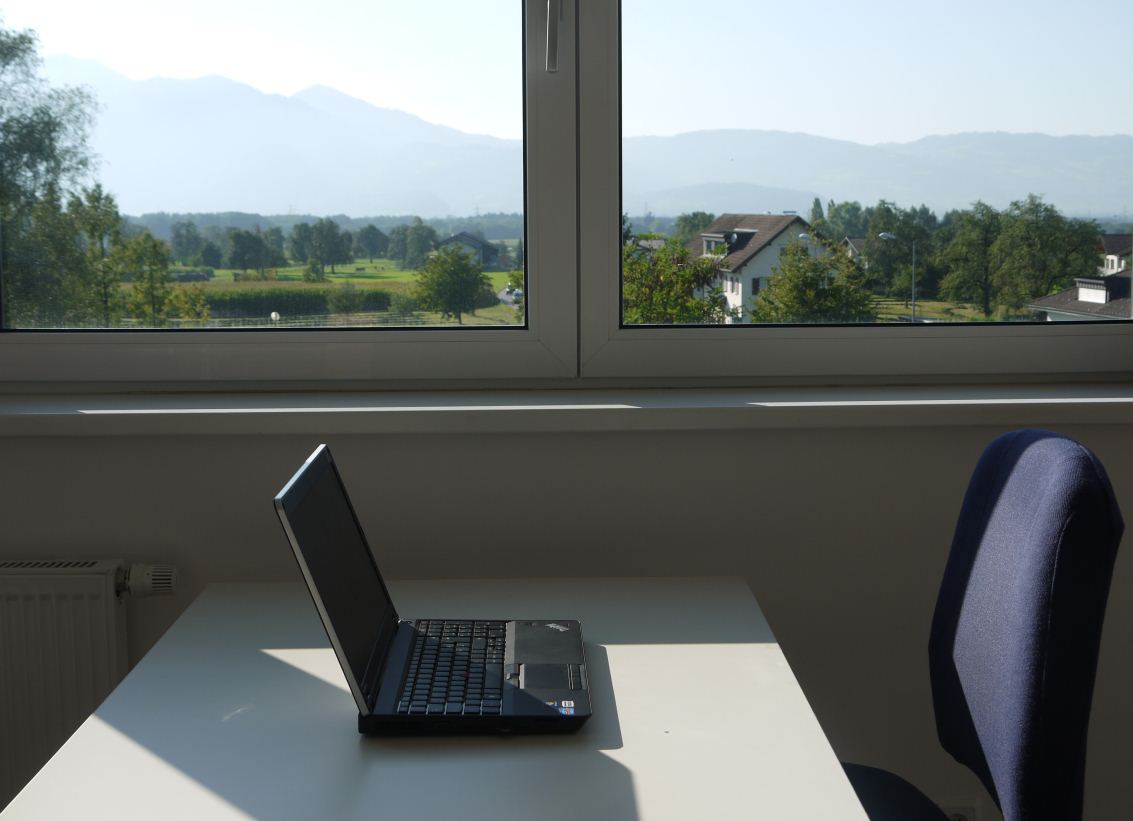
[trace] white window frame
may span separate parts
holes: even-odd
[[[10,391],[62,385],[226,387],[270,384],[324,386],[422,381],[576,377],[577,373],[577,249],[576,92],[574,3],[565,2],[559,33],[559,71],[546,72],[547,4],[544,0],[524,0],[526,69],[526,188],[527,328],[462,330],[458,329],[253,331],[91,332],[0,332],[0,386]]]
[[[854,380],[903,382],[998,377],[1087,378],[1129,374],[1133,367],[1133,323],[1042,324],[982,326],[753,327],[732,325],[707,328],[624,328],[621,324],[620,218],[621,214],[620,3],[607,0],[584,0],[579,13],[580,293],[580,375],[586,378],[659,380],[685,378],[754,382],[796,380],[828,384]]]

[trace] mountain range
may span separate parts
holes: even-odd
[[[51,56],[44,66],[51,83],[89,86],[100,104],[91,146],[101,161],[98,177],[127,213],[232,211],[366,215],[414,213],[426,217],[523,210],[522,142],[466,133],[399,111],[381,108],[320,85],[289,96],[269,94],[225,78],[131,80],[94,62]],[[637,213],[808,211],[814,197],[872,203],[883,198],[905,206],[924,204],[937,211],[965,207],[979,198],[1000,208],[1035,192],[1067,214],[1083,216],[1123,216],[1133,207],[1133,137],[979,133],[927,137],[913,142],[867,145],[797,133],[762,130],[706,130],[665,137],[630,137],[623,144],[624,210]]]

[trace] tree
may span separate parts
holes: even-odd
[[[491,283],[478,264],[456,244],[450,244],[428,257],[415,283],[414,294],[422,310],[439,312],[443,318],[454,317],[458,324],[462,324],[462,314],[473,312],[477,306],[477,301],[485,288],[491,290]]]
[[[405,254],[403,265],[409,269],[420,269],[424,264],[429,253],[435,248],[439,238],[435,229],[424,223],[418,216],[407,230]]]
[[[122,220],[113,197],[97,185],[72,196],[68,205],[68,214],[85,239],[86,271],[88,290],[94,306],[95,319],[101,327],[110,328],[118,325],[125,308],[125,300],[120,287],[121,277],[110,259],[112,248],[121,243]]]
[[[211,268],[217,268],[222,266],[223,262],[223,252],[220,246],[210,240],[205,240],[201,248],[200,255],[200,261],[201,265]]]
[[[674,240],[669,240],[657,251],[648,251],[635,247],[633,243],[624,245],[622,255],[623,279],[623,321],[627,324],[723,324],[731,315],[718,283],[718,273],[714,259],[707,257],[692,257],[685,246]]]
[[[813,233],[830,241],[835,241],[843,238],[837,237],[830,236],[829,227],[827,223],[822,203],[820,198],[816,196],[812,203],[809,218],[809,223]]]
[[[763,323],[866,323],[877,320],[872,297],[857,266],[843,253],[832,251],[815,258],[802,242],[792,242],[785,248],[768,286],[758,294],[751,311],[753,321]]]
[[[94,102],[87,92],[71,88],[51,89],[41,77],[35,33],[0,29],[0,285],[3,289],[3,325],[32,327],[61,322],[65,314],[84,314],[90,303],[80,288],[71,287],[81,282],[81,277],[42,268],[41,261],[46,256],[59,263],[70,233],[73,246],[74,228],[63,212],[66,190],[84,176],[90,164],[87,140]],[[50,247],[38,244],[50,239]],[[76,297],[80,304],[67,304]]]
[[[327,301],[330,312],[336,314],[349,314],[358,312],[363,308],[364,295],[361,290],[351,282],[347,281],[334,286],[329,295]]]
[[[173,259],[182,264],[187,265],[193,264],[197,260],[203,241],[195,223],[191,221],[175,222],[172,227],[171,246]]]
[[[204,286],[198,283],[193,285],[175,285],[166,303],[166,312],[169,317],[182,319],[182,327],[185,323],[196,324],[204,328],[211,314]]]
[[[310,224],[303,222],[293,226],[288,238],[288,252],[292,261],[299,264],[308,262],[310,253],[311,236],[312,230]]]
[[[623,212],[621,216],[620,228],[621,236],[621,242],[623,247],[633,243],[634,237],[634,232],[633,227],[629,219],[628,214]]]
[[[343,260],[343,242],[340,228],[334,220],[327,218],[319,219],[311,228],[307,251],[308,270],[303,274],[306,281],[323,281],[326,277],[326,267],[330,266],[332,275],[334,271],[334,266]]]
[[[262,237],[255,233],[249,231],[236,229],[231,231],[229,235],[229,242],[228,263],[231,268],[239,269],[244,276],[249,269],[255,269],[262,274],[266,252]]]
[[[699,236],[715,219],[715,215],[701,211],[697,211],[689,213],[680,214],[677,218],[672,238],[684,245]]]
[[[1096,272],[1098,227],[1092,221],[1066,220],[1055,207],[1044,202],[1042,198],[1032,194],[1026,200],[1013,202],[1003,214],[1001,230],[991,250],[995,270],[994,279],[1002,305],[1018,310],[1032,300],[1069,286],[1075,277],[1088,276]]]
[[[371,223],[359,229],[355,237],[355,254],[360,257],[365,255],[372,264],[375,257],[383,256],[388,245],[389,239],[382,231]]]
[[[117,248],[116,265],[126,279],[132,281],[133,285],[128,300],[128,308],[131,315],[152,327],[160,327],[166,324],[169,315],[168,300],[172,292],[172,281],[169,273],[170,253],[168,246],[155,238],[148,231],[127,241]]]
[[[399,225],[390,230],[385,257],[396,262],[401,266],[404,266],[406,254],[409,225]]]
[[[517,243],[515,257],[515,270],[523,270],[525,266],[525,256],[523,239],[521,237]]]
[[[941,295],[949,301],[974,303],[979,305],[985,317],[990,317],[998,301],[996,292],[993,261],[991,252],[1000,229],[1000,215],[995,209],[978,200],[969,211],[958,212],[953,219],[954,225],[953,236],[943,250],[942,255],[950,270],[942,279],[940,289]]]

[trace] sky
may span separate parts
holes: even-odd
[[[666,135],[709,128],[752,128],[802,132],[863,143],[905,142],[929,135],[976,131],[1041,132],[1051,134],[1133,134],[1133,75],[1126,55],[1133,40],[1133,1],[1083,0],[1072,6],[1060,0],[951,0],[947,3],[871,0],[864,5],[835,0],[812,0],[804,4],[710,0],[623,0],[623,123],[625,136]],[[0,15],[8,28],[34,28],[40,35],[43,54],[93,59],[131,78],[225,76],[268,92],[290,94],[315,84],[327,85],[380,106],[402,110],[468,132],[515,138],[522,135],[521,0],[322,0],[318,4],[281,0],[0,0]]]

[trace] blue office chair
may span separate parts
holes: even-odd
[[[930,672],[938,734],[944,748],[979,777],[1008,821],[1080,821],[1082,812],[1087,730],[1105,606],[1123,522],[1105,470],[1091,451],[1067,437],[1040,430],[1020,430],[995,439],[980,458],[965,496],[937,602],[929,643]],[[912,785],[886,771],[854,764],[843,765],[872,821],[931,819],[946,821],[946,815]]]

